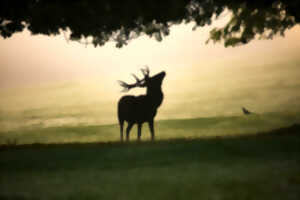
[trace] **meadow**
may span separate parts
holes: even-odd
[[[200,73],[186,72],[184,81],[178,83],[178,79],[169,72],[164,86],[165,100],[158,112],[155,125],[156,129],[156,142],[149,141],[150,135],[147,125],[143,125],[142,142],[136,142],[137,128],[132,129],[130,143],[120,143],[116,114],[117,99],[122,95],[116,82],[100,85],[101,81],[66,83],[18,89],[0,89],[0,200],[23,200],[42,199],[46,200],[87,199],[113,199],[117,200],[152,199],[193,199],[224,200],[228,199],[251,200],[267,199],[278,200],[300,200],[300,97],[299,60],[297,61],[274,65],[228,67],[223,66],[207,71],[200,69]],[[254,113],[244,116],[241,111],[242,105]]]
[[[258,199],[287,199],[296,200],[300,198],[300,134],[299,115],[285,115],[281,113],[270,113],[268,114],[228,117],[216,117],[180,120],[164,120],[156,122],[157,138],[156,142],[150,142],[148,127],[144,127],[142,142],[136,142],[136,130],[133,128],[131,135],[132,141],[128,143],[119,143],[118,125],[41,127],[33,127],[22,130],[13,130],[1,133],[0,160],[0,199],[12,199],[125,199],[239,199],[243,200]]]
[[[226,116],[188,119],[160,120],[155,124],[157,140],[207,138],[216,137],[239,136],[269,131],[279,128],[287,127],[300,122],[300,115],[296,113],[266,113],[264,114],[254,114],[247,116]],[[38,124],[34,125],[5,131],[0,131],[0,145],[6,145],[35,144],[78,143],[109,142],[116,142],[120,140],[119,128],[118,124],[102,125],[60,125],[47,127],[42,124]],[[142,131],[142,140],[150,140],[150,135],[148,125],[144,123]],[[137,127],[134,126],[130,135],[132,141],[136,140],[137,134]]]

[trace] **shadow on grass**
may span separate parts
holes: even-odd
[[[33,199],[142,199],[167,199],[208,199],[216,199],[214,195],[218,194],[221,199],[299,199],[299,187],[300,181],[299,177],[300,153],[300,123],[291,126],[270,131],[250,135],[203,138],[188,138],[138,142],[123,143],[118,142],[80,143],[46,144],[16,145],[6,145],[0,147],[0,199],[28,200]]]

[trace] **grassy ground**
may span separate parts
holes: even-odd
[[[269,113],[265,114],[255,114],[247,116],[219,117],[202,118],[179,120],[166,120],[155,122],[156,130],[156,138],[159,140],[186,138],[203,138],[210,137],[234,135],[255,134],[259,132],[269,131],[277,128],[289,126],[300,121],[300,115],[297,113],[292,114],[280,113]],[[50,127],[46,127],[42,125],[35,125],[13,130],[6,131],[0,130],[0,144],[21,144],[44,143],[72,143],[77,142],[82,143],[119,141],[119,127],[116,125],[89,125],[91,126],[81,125],[73,126],[69,125],[65,125]],[[148,125],[144,124],[142,132],[142,140],[149,140],[150,136]],[[131,132],[131,139],[136,141],[137,133],[137,129],[135,125]]]
[[[118,130],[116,126],[60,127],[43,129],[39,128],[31,128],[17,135],[17,131],[10,132],[19,143],[30,143],[38,141],[45,144],[1,145],[0,150],[0,199],[118,199],[122,200],[147,199],[237,199],[241,200],[260,199],[292,199],[299,200],[300,194],[300,125],[294,125],[273,131],[261,132],[252,132],[261,129],[269,129],[271,125],[281,125],[274,115],[263,116],[248,118],[241,117],[162,121],[157,125],[158,139],[154,144],[148,141],[140,143],[132,142],[123,144],[116,141],[118,137]],[[8,139],[8,133],[1,133],[2,138]],[[210,129],[215,131],[210,131],[210,137],[204,134]],[[99,142],[102,137],[104,142]]]

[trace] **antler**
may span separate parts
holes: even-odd
[[[119,83],[123,88],[122,92],[126,92],[135,87],[143,87],[143,86],[142,82],[145,80],[141,80],[134,74],[131,75],[135,78],[136,82],[137,83],[131,84],[129,84],[123,81],[118,80],[120,81],[118,81]]]
[[[148,66],[146,64],[145,69],[142,68],[141,70],[145,78],[148,77],[149,77],[149,75],[150,71]]]
[[[123,88],[122,92],[126,92],[135,87],[145,87],[146,85],[145,79],[149,78],[149,75],[150,71],[148,67],[147,68],[147,65],[145,69],[141,69],[142,72],[144,76],[144,79],[140,80],[135,74],[132,74],[132,75],[136,81],[137,82],[133,84],[129,84],[123,81],[118,81],[119,83]]]

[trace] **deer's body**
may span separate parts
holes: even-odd
[[[118,114],[119,120],[123,121],[127,121],[129,123],[142,123],[147,122],[154,118],[156,114],[157,110],[157,109],[161,103],[159,105],[157,102],[157,104],[152,102],[153,100],[152,98],[146,95],[141,95],[139,96],[123,96],[120,100],[118,106]],[[160,99],[160,103],[163,99],[163,95],[161,95]]]
[[[161,88],[162,81],[165,76],[165,72],[162,72],[152,77],[148,77],[144,74],[146,76],[144,83],[136,86],[143,87],[147,87],[147,91],[145,95],[136,96],[128,95],[121,97],[118,104],[118,116],[120,127],[120,132],[121,142],[123,139],[123,132],[124,122],[126,121],[128,124],[126,131],[126,140],[129,140],[130,131],[133,125],[136,124],[138,125],[138,139],[140,141],[142,124],[145,122],[148,122],[151,134],[151,139],[154,140],[154,118],[156,115],[158,107],[162,104],[163,98],[163,94]],[[131,86],[127,84],[125,88],[131,89],[132,85]],[[141,81],[136,78],[140,84]]]

